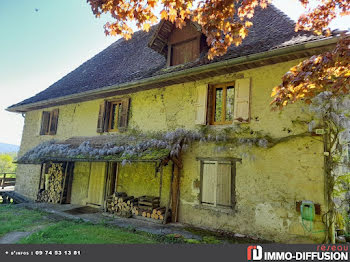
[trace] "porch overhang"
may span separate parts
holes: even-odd
[[[139,149],[136,151],[132,149],[141,146],[144,141],[139,140],[129,141],[122,135],[101,135],[103,136],[87,137],[73,137],[63,141],[55,141],[53,140],[42,143],[31,149],[18,159],[17,164],[41,164],[48,161],[71,162],[153,162],[161,163],[163,161],[170,159],[170,149],[168,149],[166,145],[158,147],[152,147],[152,146]]]

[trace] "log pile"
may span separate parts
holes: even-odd
[[[110,196],[107,200],[107,210],[108,212],[113,213],[119,216],[127,217],[131,217],[132,215],[132,210],[135,205],[136,207],[138,203],[138,199],[133,197],[134,196],[129,196],[124,192],[116,192],[114,195]]]
[[[44,202],[59,203],[60,201],[61,194],[63,189],[63,182],[64,177],[63,164],[61,163],[52,163],[47,172],[48,180],[46,184],[46,188],[38,193],[37,201],[40,202]]]
[[[142,196],[137,198],[131,196],[127,196],[127,194],[123,192],[117,192],[108,198],[107,203],[107,211],[116,215],[125,217],[140,216],[149,218],[157,220],[163,220],[165,215],[166,207],[160,207],[160,201],[159,197]]]

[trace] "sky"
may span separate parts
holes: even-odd
[[[0,0],[0,121],[1,125],[0,132],[0,143],[20,144],[24,121],[22,115],[4,111],[9,106],[19,102],[45,89],[74,69],[104,49],[118,39],[118,37],[105,36],[103,26],[108,19],[107,17],[95,18],[86,0]],[[303,10],[296,0],[273,0],[274,4],[292,18],[296,20]],[[346,17],[338,20],[332,24],[332,28],[349,29],[350,25],[350,18]]]

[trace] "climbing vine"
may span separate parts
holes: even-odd
[[[224,151],[236,146],[243,146],[247,148],[251,147],[270,148],[280,143],[299,137],[310,136],[309,132],[302,133],[279,138],[273,138],[268,135],[258,131],[252,131],[249,127],[238,125],[218,130],[209,127],[205,127],[195,130],[177,129],[173,131],[163,132],[149,132],[147,133],[136,130],[130,130],[126,133],[113,135],[113,140],[98,146],[92,145],[88,140],[84,141],[79,145],[74,145],[69,143],[52,140],[42,143],[29,151],[20,158],[18,162],[39,162],[49,158],[73,158],[111,160],[115,158],[122,159],[124,164],[133,159],[150,159],[158,156],[179,157],[182,152],[186,151],[193,142],[206,143],[215,143],[217,146],[217,151]]]

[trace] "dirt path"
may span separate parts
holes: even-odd
[[[41,225],[34,228],[30,231],[25,232],[21,231],[16,231],[5,234],[4,236],[0,237],[0,244],[14,244],[16,243],[23,238],[27,237],[34,233],[35,233],[44,228],[48,226],[49,225]]]

